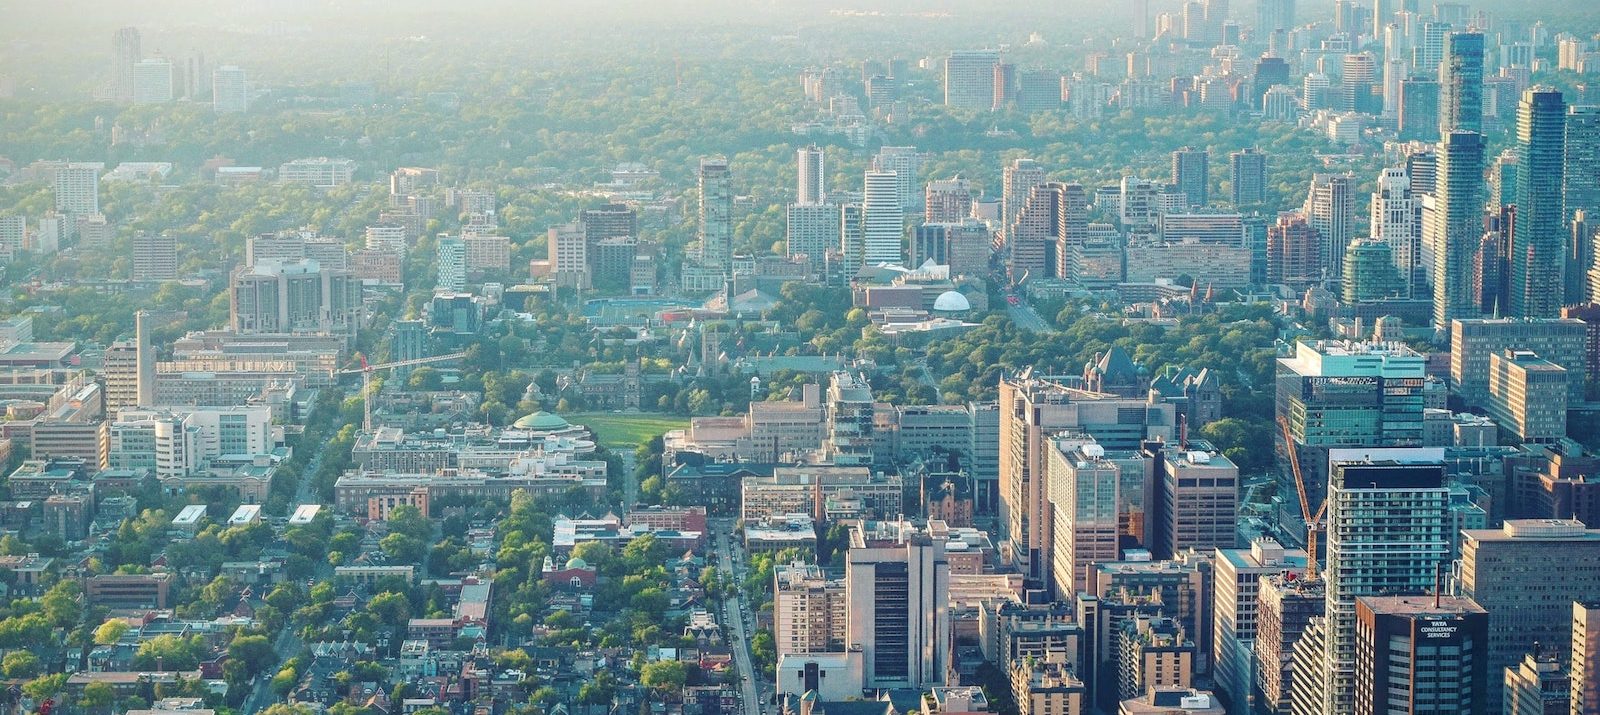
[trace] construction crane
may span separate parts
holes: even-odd
[[[1290,426],[1285,418],[1279,417],[1278,423],[1282,431],[1285,448],[1288,456],[1298,495],[1301,512],[1306,528],[1306,542],[1307,564],[1305,576],[1308,580],[1318,578],[1317,550],[1318,546],[1318,535],[1327,505],[1327,500],[1324,496],[1314,515],[1311,509],[1307,492]]]
[[[465,358],[468,353],[460,352],[443,355],[375,364],[369,364],[364,354],[357,352],[355,356],[361,367],[337,371],[340,376],[356,374],[362,375],[362,388],[361,392],[364,408],[363,430],[370,433],[372,429],[372,412],[370,391],[372,374],[378,370],[416,366]]]

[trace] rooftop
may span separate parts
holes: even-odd
[[[1600,530],[1589,530],[1582,521],[1566,519],[1507,519],[1500,529],[1485,529],[1463,530],[1468,539],[1475,541],[1526,541],[1531,540],[1600,541]]]
[[[1424,616],[1430,615],[1447,616],[1470,614],[1484,614],[1488,612],[1470,598],[1461,598],[1450,596],[1416,595],[1412,596],[1385,596],[1361,597],[1357,600],[1375,613],[1390,615],[1401,615]]]

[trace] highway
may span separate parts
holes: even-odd
[[[762,715],[769,711],[761,695],[768,689],[757,685],[760,676],[754,667],[749,645],[752,617],[747,600],[740,585],[743,579],[734,571],[734,556],[738,548],[734,541],[732,519],[716,519],[710,523],[718,556],[718,570],[731,584],[735,596],[722,601],[722,621],[726,637],[733,649],[736,668],[741,677],[739,690],[743,715]]]

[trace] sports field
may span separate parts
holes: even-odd
[[[689,418],[671,415],[644,413],[581,412],[561,415],[572,424],[588,427],[597,437],[600,444],[611,450],[630,449],[645,443],[651,438],[670,430],[687,428]]]

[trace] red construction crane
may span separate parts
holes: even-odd
[[[1318,579],[1317,557],[1318,536],[1327,504],[1325,496],[1313,514],[1311,509],[1307,492],[1290,426],[1285,418],[1279,417],[1278,423],[1282,431],[1285,448],[1288,456],[1298,495],[1302,516],[1306,526],[1306,546],[1307,558],[1306,579]]]
[[[361,394],[364,406],[363,430],[368,432],[372,431],[372,416],[370,391],[372,374],[378,370],[422,365],[465,358],[467,353],[460,352],[443,355],[375,364],[369,364],[364,354],[357,352],[354,357],[359,361],[360,367],[338,371],[338,375],[362,374],[362,387]]]

